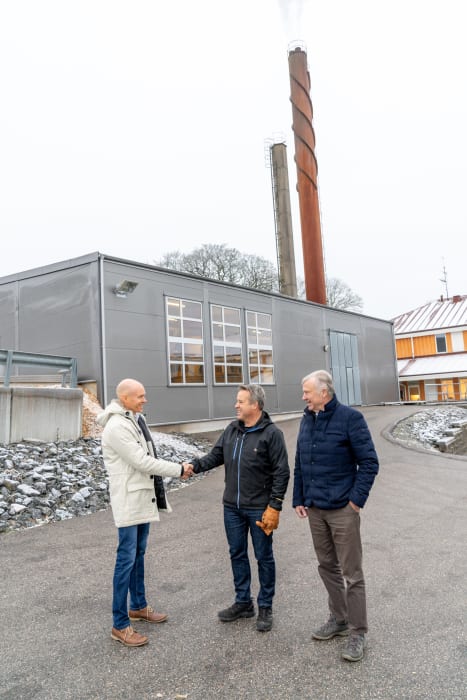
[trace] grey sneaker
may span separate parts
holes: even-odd
[[[360,661],[363,657],[366,644],[366,638],[364,634],[358,634],[352,633],[347,641],[345,648],[341,655],[343,659],[350,661]]]
[[[252,600],[248,603],[235,603],[230,607],[225,609],[218,612],[218,616],[221,621],[225,622],[229,622],[234,621],[240,618],[249,618],[254,616],[255,614],[254,606]]]
[[[319,628],[312,632],[312,638],[319,640],[327,640],[337,636],[346,636],[349,632],[348,623],[345,621],[338,623],[334,615],[330,615],[329,620]]]

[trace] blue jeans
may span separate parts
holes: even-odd
[[[144,574],[144,558],[150,526],[149,522],[143,524],[118,528],[118,536],[119,540],[113,579],[113,625],[115,629],[120,630],[129,626],[130,622],[128,614],[128,591],[130,595],[130,609],[137,610],[144,608],[147,604],[145,595]]]
[[[261,520],[264,509],[253,510],[224,506],[224,524],[228,542],[236,596],[235,602],[248,604],[251,600],[251,572],[248,554],[248,530],[251,535],[254,551],[258,566],[258,572],[260,587],[257,602],[259,607],[272,607],[272,602],[275,591],[275,564],[272,543],[272,534],[267,537],[255,522]]]

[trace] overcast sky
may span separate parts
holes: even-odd
[[[140,0],[0,0],[0,276],[97,251],[150,264],[171,250],[189,251],[204,243],[222,243],[276,261],[270,172],[265,165],[265,140],[283,133],[288,147],[297,272],[303,278],[287,55],[290,41],[301,40],[306,45],[311,82],[326,274],[343,279],[364,299],[364,313],[387,319],[439,297],[447,290],[440,280],[445,265],[449,295],[467,293],[467,45],[462,0],[352,0],[199,0],[158,1]]]

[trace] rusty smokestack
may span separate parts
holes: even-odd
[[[276,239],[279,279],[279,291],[285,295],[297,297],[297,287],[291,210],[287,158],[287,148],[285,143],[279,142],[270,146],[270,157]]]
[[[302,48],[298,47],[289,52],[289,73],[290,77],[295,149],[295,159],[297,170],[297,188],[299,200],[306,296],[307,300],[326,304],[326,292],[323,249],[321,233],[317,176],[317,163],[314,151],[315,147],[315,137],[312,124],[313,110],[310,95],[310,79],[307,64],[307,54]]]

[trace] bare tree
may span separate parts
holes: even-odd
[[[245,286],[266,291],[278,291],[278,281],[277,270],[271,262],[259,256],[244,254],[239,251],[224,244],[205,244],[195,249],[191,253],[183,254],[178,251],[166,253],[156,264],[162,267],[194,274],[207,278]]]
[[[184,262],[184,254],[179,251],[174,251],[165,254],[159,261],[154,261],[155,264],[162,267],[174,270],[182,270]]]
[[[261,290],[277,292],[279,288],[277,271],[272,262],[260,256],[245,254],[224,244],[205,244],[186,254],[176,251],[167,253],[155,264],[170,269],[195,274],[204,278],[213,279]],[[356,311],[361,310],[363,306],[363,300],[341,279],[333,277],[326,277],[327,305],[337,309]],[[298,298],[305,298],[305,287],[303,279],[298,279]]]
[[[351,289],[345,282],[338,278],[330,277],[332,278],[326,278],[326,284],[327,302],[328,306],[339,309],[345,310],[360,311],[363,307],[363,299]]]
[[[266,291],[278,291],[279,287],[278,276],[277,270],[271,262],[266,259],[259,256],[251,255],[242,255],[242,275],[243,281],[240,283],[245,286]]]
[[[331,277],[331,278],[326,277],[326,285],[327,305],[333,308],[343,310],[358,311],[363,308],[363,299],[351,289],[345,282],[338,278]],[[298,298],[306,298],[304,279],[297,279]]]

